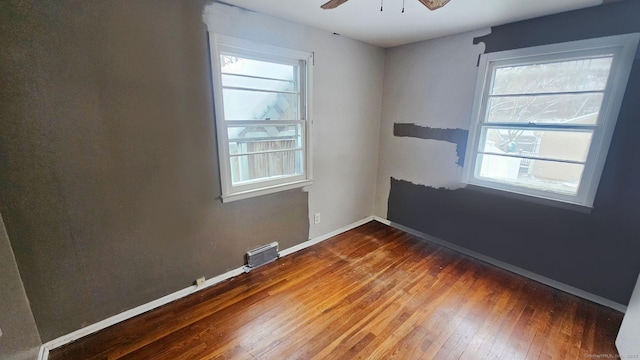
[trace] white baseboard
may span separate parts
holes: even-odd
[[[429,235],[379,217],[374,217],[375,220],[433,243],[450,249],[463,254],[506,270],[565,292],[621,312],[626,312],[626,306],[594,294],[585,291],[527,270],[473,251],[444,240]]]
[[[392,226],[391,220],[390,222],[389,220],[376,216],[371,217],[376,221],[389,226]]]
[[[454,244],[376,216],[369,217],[345,226],[329,233],[283,250],[278,253],[281,258],[319,243],[340,234],[372,221],[376,221],[421,238],[436,244],[475,258],[517,274],[563,291],[622,312],[626,312],[626,306],[526,270],[467,249]],[[225,281],[241,274],[250,271],[247,267],[243,266],[207,280],[203,285],[189,287],[111,317],[50,341],[42,345],[38,356],[38,360],[47,360],[50,351],[86,336],[164,305]]]
[[[44,343],[40,348],[37,359],[40,360],[47,360],[49,355],[49,347],[48,349]]]
[[[148,303],[139,306],[78,330],[45,343],[40,348],[38,360],[47,360],[50,351],[86,336],[159,307],[225,281],[246,272],[251,270],[245,266],[232,270],[207,280],[202,286],[192,286],[178,291]],[[279,252],[279,257],[283,257],[321,242],[374,220],[374,216],[371,216],[348,225],[329,233],[294,246]]]
[[[313,239],[307,241],[284,250],[279,252],[279,256],[282,257],[289,255],[293,253],[314,245],[326,240],[337,235],[338,235],[374,220],[376,219],[372,216],[366,218],[355,222],[350,224],[331,232]]]
[[[158,299],[126,311],[96,323],[82,328],[73,332],[45,343],[41,347],[38,360],[47,360],[50,351],[86,336],[149,311],[207,288],[239,275],[248,271],[246,267],[244,266],[206,280],[204,284],[197,286],[195,285],[175,292]]]

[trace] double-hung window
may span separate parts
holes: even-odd
[[[469,184],[541,198],[592,207],[638,43],[638,34],[630,34],[486,54],[481,57],[472,122],[469,135],[463,181]]]
[[[211,39],[213,84],[216,128],[218,135],[218,147],[223,201],[226,202],[309,185],[311,181],[309,99],[311,54],[215,34]]]

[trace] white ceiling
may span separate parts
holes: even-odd
[[[405,0],[405,14],[401,12],[403,0],[384,0],[384,11],[380,11],[380,0],[350,0],[334,10],[324,10],[319,7],[328,0],[220,0],[225,3],[332,32],[382,47],[391,47],[419,41],[512,22],[601,4],[603,0],[452,0],[444,7],[434,11],[429,10],[416,0]]]

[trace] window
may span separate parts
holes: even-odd
[[[632,34],[486,54],[481,57],[472,124],[470,129],[463,178],[464,183],[525,195],[591,207],[594,199],[619,111],[638,42],[638,35]]]
[[[223,201],[227,202],[304,186],[311,184],[309,100],[310,66],[311,54],[271,46],[215,34],[211,39],[214,100]]]

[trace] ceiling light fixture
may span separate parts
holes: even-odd
[[[450,0],[417,0],[432,11],[440,8],[446,5]],[[343,4],[349,0],[330,0],[321,6],[321,8],[326,10],[330,9],[334,9]],[[381,0],[381,12],[383,9],[383,0]],[[404,13],[404,0],[403,1],[403,8],[402,12]]]

